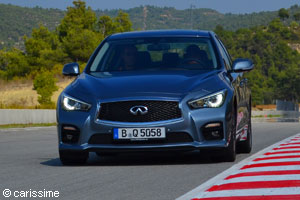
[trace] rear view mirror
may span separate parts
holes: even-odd
[[[233,72],[242,72],[251,71],[254,67],[254,65],[252,61],[248,59],[244,59],[238,58],[240,59],[236,59],[233,63]]]
[[[170,49],[170,45],[168,44],[161,43],[157,44],[151,44],[147,46],[147,50],[150,51],[163,51],[168,50]]]
[[[76,76],[80,74],[79,65],[78,63],[74,62],[75,63],[71,63],[64,65],[62,73],[64,74],[62,75],[69,76]]]

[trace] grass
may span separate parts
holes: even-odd
[[[38,99],[38,95],[34,89],[33,91],[33,85],[32,81],[28,80],[24,81],[25,80],[21,81],[10,81],[8,82],[2,81],[0,85],[0,109],[37,109],[41,108],[37,100]],[[54,93],[52,97],[52,101],[55,102],[57,101],[59,95],[62,91],[72,80],[73,79],[63,79],[56,83],[59,89]]]
[[[0,125],[0,129],[16,128],[20,128],[33,127],[44,127],[55,126],[58,124],[54,123],[39,123],[35,124],[12,124],[4,125]]]

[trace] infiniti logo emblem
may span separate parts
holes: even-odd
[[[134,115],[144,115],[148,113],[148,108],[145,106],[135,106],[130,109],[130,113]]]

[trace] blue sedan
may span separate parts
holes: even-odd
[[[225,161],[234,161],[238,152],[250,153],[252,146],[251,117],[251,93],[244,73],[253,69],[253,63],[247,59],[237,59],[233,61],[222,42],[214,32],[206,31],[178,30],[146,31],[115,34],[108,37],[99,45],[89,60],[83,72],[79,72],[79,65],[75,63],[66,64],[63,69],[63,75],[77,77],[60,95],[57,104],[58,138],[58,144],[60,159],[63,164],[82,164],[86,162],[89,156],[89,152],[95,152],[101,156],[129,152],[160,151],[197,151],[204,153],[211,151],[213,156],[218,156]]]

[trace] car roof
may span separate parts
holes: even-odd
[[[211,31],[195,30],[152,30],[148,31],[137,31],[120,33],[114,34],[108,37],[109,40],[114,40],[130,38],[143,38],[148,37],[146,38],[153,37],[210,37],[210,33],[212,33]]]

